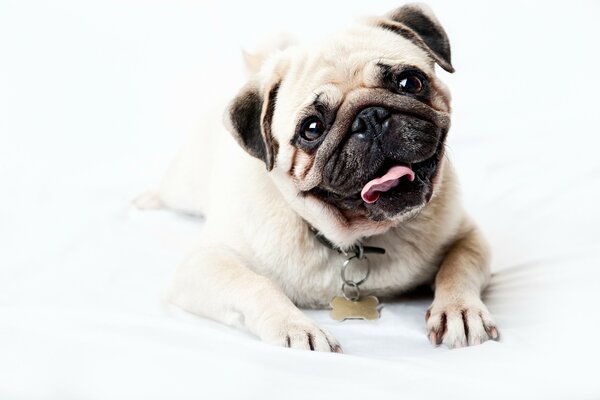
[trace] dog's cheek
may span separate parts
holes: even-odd
[[[314,155],[310,155],[299,149],[294,149],[294,155],[292,159],[292,168],[290,171],[290,176],[291,174],[296,180],[301,181],[306,178],[307,175],[314,163]]]
[[[449,113],[451,112],[451,94],[447,86],[442,82],[438,79],[434,79],[431,83],[431,107],[438,111]]]

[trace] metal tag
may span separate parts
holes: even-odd
[[[345,297],[337,296],[332,299],[330,305],[332,309],[330,314],[333,320],[342,321],[348,319],[353,319],[374,320],[379,318],[379,312],[377,309],[379,302],[376,296],[367,296],[355,301],[344,298]]]

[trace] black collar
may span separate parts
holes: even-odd
[[[346,256],[351,255],[356,256],[359,260],[363,258],[364,254],[385,254],[385,250],[384,248],[369,246],[364,246],[359,242],[356,244],[345,250],[335,245],[320,232],[315,228],[312,225],[308,224],[309,229],[314,233],[317,240],[328,248]]]

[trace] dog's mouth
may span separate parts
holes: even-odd
[[[409,164],[399,164],[388,167],[384,175],[371,180],[365,185],[361,191],[361,197],[364,202],[370,204],[375,203],[380,197],[382,193],[386,193],[396,188],[406,182],[413,182],[415,178],[415,173]]]
[[[390,159],[386,159],[379,169],[359,188],[351,193],[343,193],[319,186],[311,190],[310,193],[339,210],[348,217],[365,216],[372,221],[381,221],[400,216],[425,205],[432,198],[434,182],[438,172],[440,162],[443,156],[444,145],[442,140],[432,156],[422,161],[414,163],[408,163]]]

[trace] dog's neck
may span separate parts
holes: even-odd
[[[385,249],[380,247],[368,246],[364,246],[360,241],[348,248],[341,248],[335,245],[313,226],[307,223],[309,229],[315,236],[318,241],[322,244],[328,248],[346,256],[355,256],[361,260],[365,254],[385,254]]]

